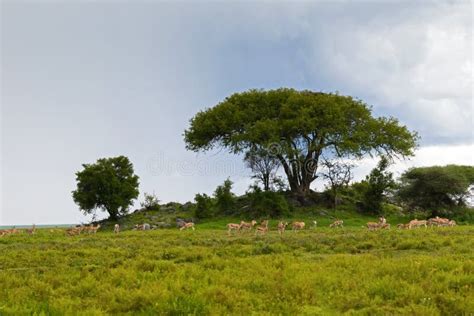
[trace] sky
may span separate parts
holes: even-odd
[[[192,200],[196,193],[210,193],[229,176],[234,183],[234,192],[244,193],[252,181],[240,158],[221,150],[198,154],[186,151],[182,134],[197,111],[213,106],[230,94],[254,88],[269,89],[282,87],[339,93],[356,97],[371,105],[376,116],[395,116],[411,130],[416,130],[422,139],[413,159],[397,162],[392,168],[396,175],[413,166],[443,165],[452,163],[474,165],[472,46],[472,4],[467,1],[373,1],[253,2],[187,1],[172,2],[150,1],[17,1],[1,0],[0,5],[1,28],[0,57],[1,89],[0,224],[52,224],[85,222],[91,218],[82,215],[70,196],[75,188],[75,175],[83,163],[94,163],[98,158],[125,155],[130,158],[140,179],[140,202],[143,192],[155,193],[163,202]],[[358,162],[354,180],[361,180],[375,165],[377,160],[368,158]],[[324,184],[317,181],[313,187],[321,189]]]

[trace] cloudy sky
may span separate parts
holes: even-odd
[[[90,163],[101,157],[124,155],[130,157],[140,178],[140,192],[154,192],[164,201],[190,201],[197,192],[209,193],[229,175],[234,182],[237,194],[244,192],[250,181],[239,159],[221,151],[197,154],[185,150],[182,134],[190,119],[198,110],[214,105],[231,93],[256,88],[289,87],[322,91],[335,91],[360,98],[373,106],[375,115],[393,115],[421,136],[420,147],[414,159],[397,163],[392,169],[398,174],[410,166],[456,163],[474,165],[472,80],[472,4],[466,1],[415,1],[257,2],[241,2],[77,1],[39,1],[31,2],[2,0],[1,5],[1,195],[0,224],[78,223],[85,220],[72,200],[71,192],[75,187],[75,174],[83,163]],[[375,161],[365,158],[355,173],[360,179],[375,165]]]

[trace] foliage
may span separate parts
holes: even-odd
[[[266,218],[270,217],[275,218],[288,215],[290,211],[290,207],[284,195],[280,193],[271,191],[262,191],[259,187],[254,186],[251,191],[247,192],[246,199],[248,203],[247,211],[244,213],[248,216],[254,216],[258,218]]]
[[[159,210],[160,208],[160,203],[159,205],[160,200],[158,198],[154,193],[152,194],[146,193],[145,191],[144,196],[144,201],[140,203],[141,207],[147,210]]]
[[[0,315],[124,315],[251,315],[340,315],[344,314],[373,315],[469,315],[474,309],[474,269],[472,241],[474,230],[472,226],[461,227],[368,232],[360,227],[335,230],[319,227],[295,233],[287,232],[281,238],[275,230],[276,220],[270,224],[271,231],[266,236],[256,236],[252,233],[228,237],[222,224],[217,230],[203,229],[198,225],[196,231],[161,230],[157,231],[125,231],[116,236],[111,232],[66,237],[63,232],[52,233],[47,229],[39,229],[35,236],[15,235],[0,238]]]
[[[215,209],[218,214],[229,214],[233,212],[235,205],[235,195],[231,191],[233,183],[230,179],[226,179],[223,184],[218,186],[214,192],[215,204]]]
[[[474,166],[447,165],[443,167],[439,166],[417,168],[413,168],[407,171],[402,175],[400,188],[398,195],[404,203],[405,203],[411,208],[420,208],[433,210],[435,214],[439,213],[443,207],[451,208],[455,206],[462,206],[466,204],[466,199],[470,193],[467,189],[474,184]]]
[[[195,216],[200,219],[205,218],[209,218],[213,216],[214,214],[214,203],[212,199],[212,198],[205,194],[196,194],[195,199],[196,206],[195,207]]]
[[[245,155],[244,160],[247,167],[251,169],[253,173],[254,173],[252,177],[262,183],[265,191],[270,191],[275,186],[280,186],[281,179],[277,177],[277,172],[280,164],[277,158],[273,155],[266,149],[260,147],[256,147],[249,150]]]
[[[377,166],[370,173],[359,187],[363,190],[362,195],[362,207],[364,212],[371,214],[382,214],[382,203],[385,199],[388,192],[396,187],[396,184],[393,178],[393,174],[387,170],[389,166],[389,161],[386,157],[382,156]]]
[[[111,218],[115,219],[121,215],[126,214],[129,207],[138,196],[139,177],[134,174],[133,166],[127,157],[119,156],[120,157],[98,159],[95,164],[83,164],[83,170],[76,173],[77,189],[71,193],[75,203],[79,205],[80,209],[86,214],[94,213],[98,209],[108,212]]]
[[[390,157],[412,155],[418,136],[403,126],[393,117],[373,117],[370,107],[362,101],[351,97],[337,94],[306,91],[299,91],[284,88],[275,90],[250,90],[246,92],[233,94],[217,105],[196,114],[190,121],[190,126],[184,134],[187,149],[195,151],[203,151],[218,147],[224,147],[235,153],[247,152],[256,147],[270,148],[273,155],[278,159],[284,170],[291,190],[303,194],[310,192],[310,184],[316,179],[320,156],[359,157],[375,152],[382,153]]]

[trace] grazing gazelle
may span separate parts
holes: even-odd
[[[250,223],[244,222],[246,221],[241,221],[240,226],[240,230],[246,230],[250,229],[250,230],[258,223],[254,220],[253,219]]]
[[[279,234],[281,235],[283,234],[285,230],[288,225],[288,222],[279,221],[278,226],[277,226]]]
[[[17,229],[16,228],[14,225],[12,229],[5,230],[6,234],[16,234],[21,232]]]
[[[331,224],[328,226],[331,228],[339,227],[343,228],[343,220],[337,220],[335,221]]]
[[[67,235],[71,236],[78,235],[81,233],[81,228],[79,227],[73,227],[66,229],[66,231],[65,231]]]
[[[293,222],[292,225],[292,230],[295,231],[301,230],[304,229],[305,225],[305,223],[303,222]]]
[[[30,235],[35,234],[36,230],[36,227],[34,223],[32,227],[33,228],[27,229],[26,228],[26,232]]]
[[[151,228],[150,224],[146,223],[142,224],[137,224],[134,226],[134,230],[150,230]]]
[[[186,222],[181,226],[180,230],[184,230],[190,228],[192,228],[192,230],[195,230],[194,223],[192,222],[187,222],[186,224]]]
[[[413,228],[414,227],[418,227],[425,226],[423,227],[427,228],[427,221],[425,220],[419,220],[415,219],[409,222],[409,229]]]
[[[240,224],[230,223],[227,224],[228,231],[228,235],[231,235],[231,231],[232,231],[236,230],[235,231],[239,232],[240,228]]]
[[[374,230],[379,228],[380,227],[380,223],[372,222],[368,222],[366,225],[369,230]]]
[[[120,232],[120,226],[118,223],[114,225],[114,233],[117,234]]]
[[[256,235],[259,234],[264,234],[268,232],[268,220],[265,220],[261,222],[261,225],[256,228]]]
[[[401,223],[397,225],[397,228],[402,229],[407,229],[409,228],[409,224],[405,224]]]

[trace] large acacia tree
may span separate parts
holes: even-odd
[[[311,183],[317,178],[317,171],[321,157],[352,157],[359,158],[367,154],[382,153],[388,157],[411,156],[416,145],[417,135],[409,130],[392,117],[374,117],[369,106],[360,100],[335,93],[324,93],[283,88],[275,90],[250,90],[246,92],[233,94],[215,106],[199,112],[190,121],[190,126],[184,134],[187,149],[195,151],[204,151],[217,147],[223,147],[234,153],[245,153],[255,147],[266,147],[280,162],[286,174],[292,192],[303,194],[309,192]]]

